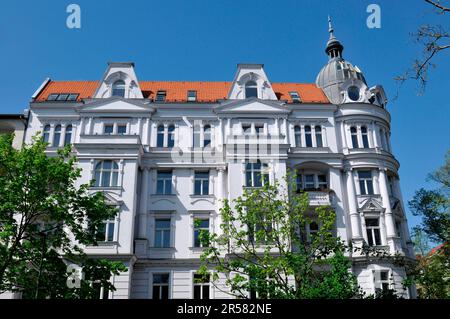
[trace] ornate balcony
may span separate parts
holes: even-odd
[[[329,192],[323,191],[307,191],[309,200],[311,206],[316,206],[329,205],[331,204]]]

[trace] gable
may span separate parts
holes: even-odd
[[[249,99],[236,102],[236,101],[229,103],[223,104],[215,109],[215,113],[261,113],[286,114],[290,112],[289,110],[280,103],[276,103],[268,101],[261,100],[254,98]]]
[[[147,103],[139,101],[131,101],[124,99],[115,97],[115,98],[96,100],[90,103],[89,102],[80,108],[80,112],[153,112],[153,108]]]

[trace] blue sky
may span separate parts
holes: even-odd
[[[327,38],[327,14],[332,16],[336,35],[345,46],[344,58],[361,68],[369,85],[382,84],[392,99],[398,89],[393,78],[403,72],[420,53],[420,48],[409,35],[421,24],[430,23],[449,26],[449,17],[437,16],[423,0],[403,1],[348,0],[332,1],[301,0],[270,1],[266,0],[250,1],[201,0],[127,1],[43,0],[39,1],[0,1],[0,58],[3,74],[0,87],[2,99],[0,113],[21,113],[27,106],[31,96],[47,76],[57,80],[100,80],[108,61],[135,61],[138,78],[145,80],[190,80],[229,81],[233,78],[237,63],[263,63],[270,80],[274,82],[314,82],[317,74],[328,60],[323,51]],[[416,83],[408,83],[401,89],[399,98],[387,105],[392,117],[392,144],[395,155],[400,162],[401,184],[405,201],[409,200],[417,188],[434,186],[425,182],[427,174],[443,163],[444,155],[449,146],[449,126],[450,52],[444,52],[434,60],[438,67],[432,71],[425,95],[416,96]],[[71,2],[81,6],[81,30],[66,28],[66,8]],[[367,6],[372,3],[381,5],[381,29],[370,29],[366,27]],[[419,219],[409,216],[410,226],[417,223]]]

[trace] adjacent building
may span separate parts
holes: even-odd
[[[337,213],[336,232],[344,240],[359,245],[363,243],[414,258],[399,181],[399,163],[394,156],[390,141],[391,117],[386,107],[387,98],[381,85],[368,86],[361,70],[343,58],[343,45],[335,36],[330,23],[330,37],[326,47],[328,61],[318,75],[316,83],[272,83],[261,64],[238,64],[234,80],[226,82],[143,81],[136,77],[134,63],[110,63],[100,81],[56,81],[47,79],[32,98],[25,140],[27,144],[35,134],[41,134],[49,144],[47,151],[50,156],[66,144],[72,144],[83,173],[80,183],[96,180],[91,192],[102,191],[110,204],[118,207],[120,212],[116,218],[105,222],[104,232],[98,246],[86,247],[88,254],[123,261],[129,270],[111,279],[117,290],[113,292],[100,292],[104,298],[230,298],[227,294],[205,282],[194,282],[202,248],[198,238],[199,229],[219,232],[220,219],[219,212],[223,199],[233,200],[242,194],[243,187],[261,187],[261,173],[271,181],[281,180],[290,169],[298,173],[298,188],[308,192],[312,209],[318,205],[330,204]],[[352,268],[362,288],[370,294],[379,289],[393,288],[406,297],[414,297],[414,292],[402,288],[406,270],[385,260],[369,260],[355,253]],[[312,222],[306,231],[310,233],[317,231],[318,224]],[[256,141],[258,152],[253,151],[250,141]]]

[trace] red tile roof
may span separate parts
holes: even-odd
[[[216,102],[217,100],[226,99],[231,86],[232,82],[205,82],[161,81],[140,81],[139,84],[145,98],[154,99],[158,90],[162,90],[166,91],[166,102],[186,102],[187,98],[187,91],[192,90],[197,91],[197,102]],[[50,94],[67,93],[79,93],[78,100],[88,98],[92,98],[100,81],[50,81],[39,94],[35,100],[37,102],[42,102],[46,100]],[[312,103],[327,104],[329,102],[323,91],[314,84],[286,83],[272,83],[273,88],[277,96],[281,100],[285,100],[292,102],[289,92],[294,91],[298,92],[303,103]]]

